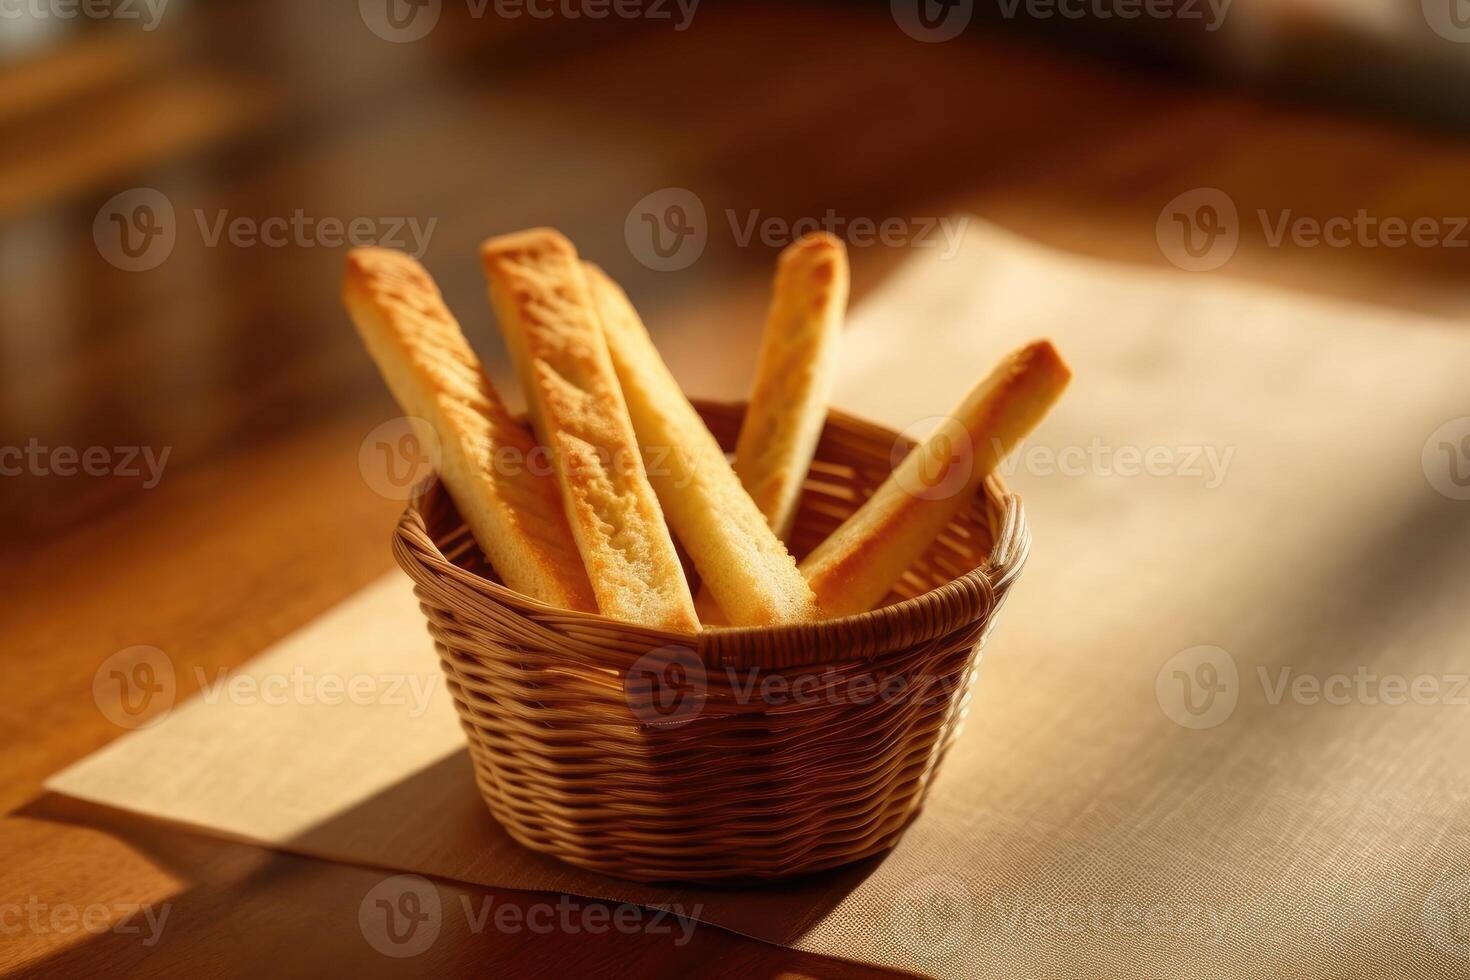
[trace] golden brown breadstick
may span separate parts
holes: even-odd
[[[630,622],[685,633],[699,629],[690,592],[662,511],[652,489],[580,262],[571,244],[553,229],[535,229],[487,240],[480,249],[491,300],[525,391],[536,430],[551,451],[567,515],[601,613]]]
[[[790,531],[802,487],[825,420],[835,372],[838,343],[849,293],[849,274],[845,247],[840,240],[822,231],[804,236],[781,252],[750,401],[736,447],[734,469],[779,538],[785,540]]]
[[[781,541],[788,538],[806,476],[825,421],[835,371],[838,346],[849,290],[849,271],[845,246],[838,238],[822,231],[804,235],[784,250],[779,259],[751,396],[736,447],[734,470]],[[728,621],[706,587],[696,597],[696,611],[706,625]]]
[[[872,496],[801,564],[826,614],[836,616],[862,612],[874,607],[975,494],[982,482],[1011,449],[1038,424],[1070,380],[1070,371],[1050,343],[1040,340],[1008,355],[921,444],[912,450]]]
[[[819,618],[812,592],[797,565],[744,488],[718,444],[662,360],[628,297],[601,269],[587,263],[586,275],[639,442],[648,457],[650,479],[669,520],[705,583],[733,626],[756,626],[808,621]]]
[[[552,476],[535,474],[532,435],[508,415],[432,279],[417,261],[402,253],[384,248],[357,248],[348,254],[342,296],[362,339],[403,412],[432,426],[440,446],[439,475],[491,565],[508,586],[551,605],[592,612],[596,607]]]

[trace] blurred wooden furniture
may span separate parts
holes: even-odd
[[[0,972],[216,975],[416,972],[652,976],[880,975],[701,927],[686,947],[661,936],[452,933],[421,960],[389,961],[366,946],[356,923],[359,900],[381,875],[209,839],[40,793],[43,778],[120,734],[92,703],[92,676],[109,653],[140,643],[164,648],[179,666],[181,695],[307,622],[392,566],[387,542],[401,504],[373,493],[357,469],[358,446],[375,425],[396,415],[336,301],[341,248],[209,245],[218,218],[405,216],[436,220],[425,258],[479,347],[495,351],[474,250],[485,235],[533,224],[557,224],[631,290],[684,383],[695,393],[718,372],[751,372],[777,246],[741,237],[753,218],[928,218],[968,209],[1055,245],[1165,267],[1153,230],[1166,201],[1196,186],[1226,189],[1244,214],[1450,216],[1470,214],[1470,142],[1128,74],[988,34],[923,45],[896,28],[882,5],[752,3],[700,10],[686,32],[661,22],[475,20],[454,4],[424,41],[392,45],[365,30],[354,5],[271,2],[180,5],[155,32],[98,24],[0,69],[0,446],[169,447],[163,480],[24,473],[0,480],[8,515],[0,683],[9,699],[0,727],[0,902],[175,903],[163,942],[145,950],[134,937],[30,930],[0,943]],[[1238,253],[1220,273],[1456,316],[1467,311],[1463,252],[1452,248],[1272,247],[1248,219]],[[137,186],[159,188],[175,205],[179,238],[169,259],[147,273],[118,270],[94,246],[93,217],[113,194]],[[706,208],[710,241],[700,261],[667,274],[639,264],[622,237],[629,210],[647,194],[672,185],[694,191]],[[852,248],[856,299],[908,253],[906,248]],[[524,904],[539,897],[441,884],[443,894]]]

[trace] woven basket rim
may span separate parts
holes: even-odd
[[[411,498],[394,531],[394,550],[400,564],[419,586],[421,577],[446,577],[492,601],[570,630],[617,631],[640,636],[649,648],[676,647],[692,650],[709,666],[787,666],[834,663],[868,658],[944,635],[966,624],[985,620],[1024,566],[1031,540],[1020,496],[1010,491],[998,474],[992,474],[982,485],[990,517],[992,545],[987,557],[974,569],[928,591],[870,611],[808,623],[753,627],[709,626],[692,635],[642,626],[601,615],[549,605],[462,567],[446,557],[428,530],[424,515],[435,494],[448,494],[434,477]],[[825,423],[863,431],[907,449],[914,443],[889,428],[832,408]],[[690,399],[697,409],[743,410],[746,402]],[[774,663],[769,651],[799,649],[805,652],[799,661],[783,656]]]

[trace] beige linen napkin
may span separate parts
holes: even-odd
[[[185,703],[160,725],[123,738],[50,781],[53,790],[313,855],[477,882],[700,910],[699,918],[761,939],[944,977],[1432,977],[1470,975],[1470,839],[1465,807],[1470,739],[1470,443],[1470,337],[1454,326],[1246,287],[1206,275],[1148,273],[1052,253],[975,222],[957,255],[920,254],[862,308],[849,329],[838,405],[915,433],[958,398],[1006,349],[1038,335],[1054,338],[1078,374],[1065,402],[1008,467],[1036,535],[1032,558],[989,646],[967,726],[934,785],[927,807],[891,855],[827,875],[751,890],[637,886],[566,867],[513,845],[479,803],[443,685],[404,578],[393,575],[241,669],[242,675],[358,678],[360,698],[330,705],[309,693],[267,705],[225,693]]]

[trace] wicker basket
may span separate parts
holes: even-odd
[[[502,586],[486,565],[449,499],[435,484],[410,504],[396,531],[394,555],[414,581],[467,737],[480,790],[496,820],[521,844],[585,868],[633,880],[763,880],[842,865],[891,848],[920,806],[928,783],[965,713],[980,646],[1026,556],[1029,540],[1018,499],[993,478],[983,494],[894,589],[899,601],[868,613],[815,624],[773,628],[711,629],[691,638],[546,606]],[[821,438],[791,542],[797,556],[812,549],[877,487],[891,469],[896,437],[891,431],[833,412]],[[723,446],[734,445],[744,406],[699,403],[699,410]]]

